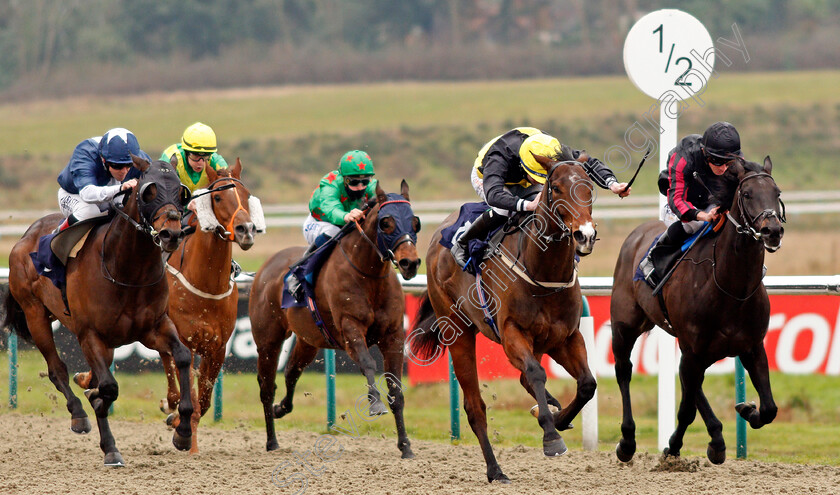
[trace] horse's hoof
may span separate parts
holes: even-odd
[[[679,451],[674,452],[673,454],[670,448],[671,447],[666,447],[663,451],[663,456],[668,457],[680,457],[680,455]]]
[[[80,387],[84,389],[87,389],[89,385],[89,373],[83,373],[75,373],[73,377],[73,381]]]
[[[488,476],[488,481],[491,483],[495,481],[501,484],[509,484],[512,482],[511,481],[507,476],[500,472],[496,475],[491,477],[492,476]]]
[[[571,423],[566,423],[568,424],[557,426],[555,423],[555,428],[559,431],[564,431],[574,429],[574,425]]]
[[[716,465],[723,464],[726,458],[726,451],[725,447],[718,450],[709,445],[707,448],[707,456],[711,463],[716,464]]]
[[[174,412],[169,414],[168,415],[165,420],[165,424],[169,427],[173,427],[171,428],[177,427],[179,423],[178,419],[179,419],[177,415]]]
[[[545,456],[550,457],[561,456],[567,452],[567,448],[565,443],[562,438],[560,438],[548,442],[544,442],[544,452]]]
[[[369,415],[372,417],[384,415],[388,413],[388,411],[383,402],[378,400],[370,404]]]
[[[401,459],[413,459],[415,458],[415,454],[413,452],[410,448],[406,448],[402,453]]]
[[[182,451],[188,451],[191,447],[191,435],[187,436],[183,436],[179,434],[177,430],[173,432],[173,438],[172,442],[176,449]]]
[[[275,419],[279,419],[291,412],[291,409],[287,409],[281,404],[274,404],[272,408],[272,412]]]
[[[104,462],[105,467],[125,467],[124,461],[120,453],[121,452],[110,452],[105,455]]]
[[[538,419],[539,415],[539,405],[537,404],[532,407],[529,411],[531,415]],[[555,416],[560,413],[560,409],[555,406],[551,404],[548,404],[548,408],[551,414]]]
[[[749,420],[750,416],[756,409],[756,404],[753,402],[749,403],[749,404],[742,402],[735,405],[735,409],[738,414],[744,419]]]
[[[161,399],[159,405],[160,411],[165,414],[170,414],[176,411],[177,409],[177,404],[175,408],[175,409],[169,407],[168,404],[168,400],[166,399]]]
[[[635,445],[629,446],[622,445],[625,443],[622,439],[616,446],[615,452],[617,457],[620,461],[625,463],[630,461],[633,457],[635,452]]]
[[[88,434],[91,430],[91,424],[87,416],[80,418],[71,418],[71,431],[78,434]]]
[[[279,445],[276,439],[271,439],[273,440],[267,441],[266,448],[266,450],[270,452],[271,451],[277,450],[279,449]]]

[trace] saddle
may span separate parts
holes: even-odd
[[[77,254],[83,246],[90,232],[95,226],[109,222],[112,216],[104,216],[80,221],[57,233],[53,233],[42,236],[39,240],[37,251],[29,254],[38,273],[50,279],[56,287],[63,289],[66,281],[66,266],[69,259]]]
[[[474,239],[469,242],[467,247],[469,261],[464,268],[467,272],[473,274],[480,273],[480,266],[482,262],[494,256],[497,248],[504,238],[506,234],[511,232],[510,225],[518,226],[521,215],[514,215],[502,226],[489,233],[485,239]],[[441,231],[440,244],[449,250],[458,245],[455,241],[459,238],[480,215],[490,207],[485,202],[472,202],[462,205],[457,220],[450,226]]]

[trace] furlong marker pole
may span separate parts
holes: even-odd
[[[17,378],[18,356],[18,346],[17,344],[18,338],[16,334],[10,332],[7,341],[9,356],[9,405],[10,409],[17,409]]]

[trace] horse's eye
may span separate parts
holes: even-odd
[[[552,186],[552,192],[557,193],[555,194],[560,194],[561,191],[559,187],[555,186]]]
[[[213,200],[217,203],[222,201],[221,195],[217,194],[213,196]]]
[[[750,199],[751,197],[750,193],[748,192],[744,192],[744,198],[746,199]]]

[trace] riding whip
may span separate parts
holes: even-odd
[[[638,166],[636,171],[630,180],[620,194],[622,194],[627,191],[635,180],[639,172],[649,155],[651,151],[651,147],[649,146],[644,156],[640,162]]]

